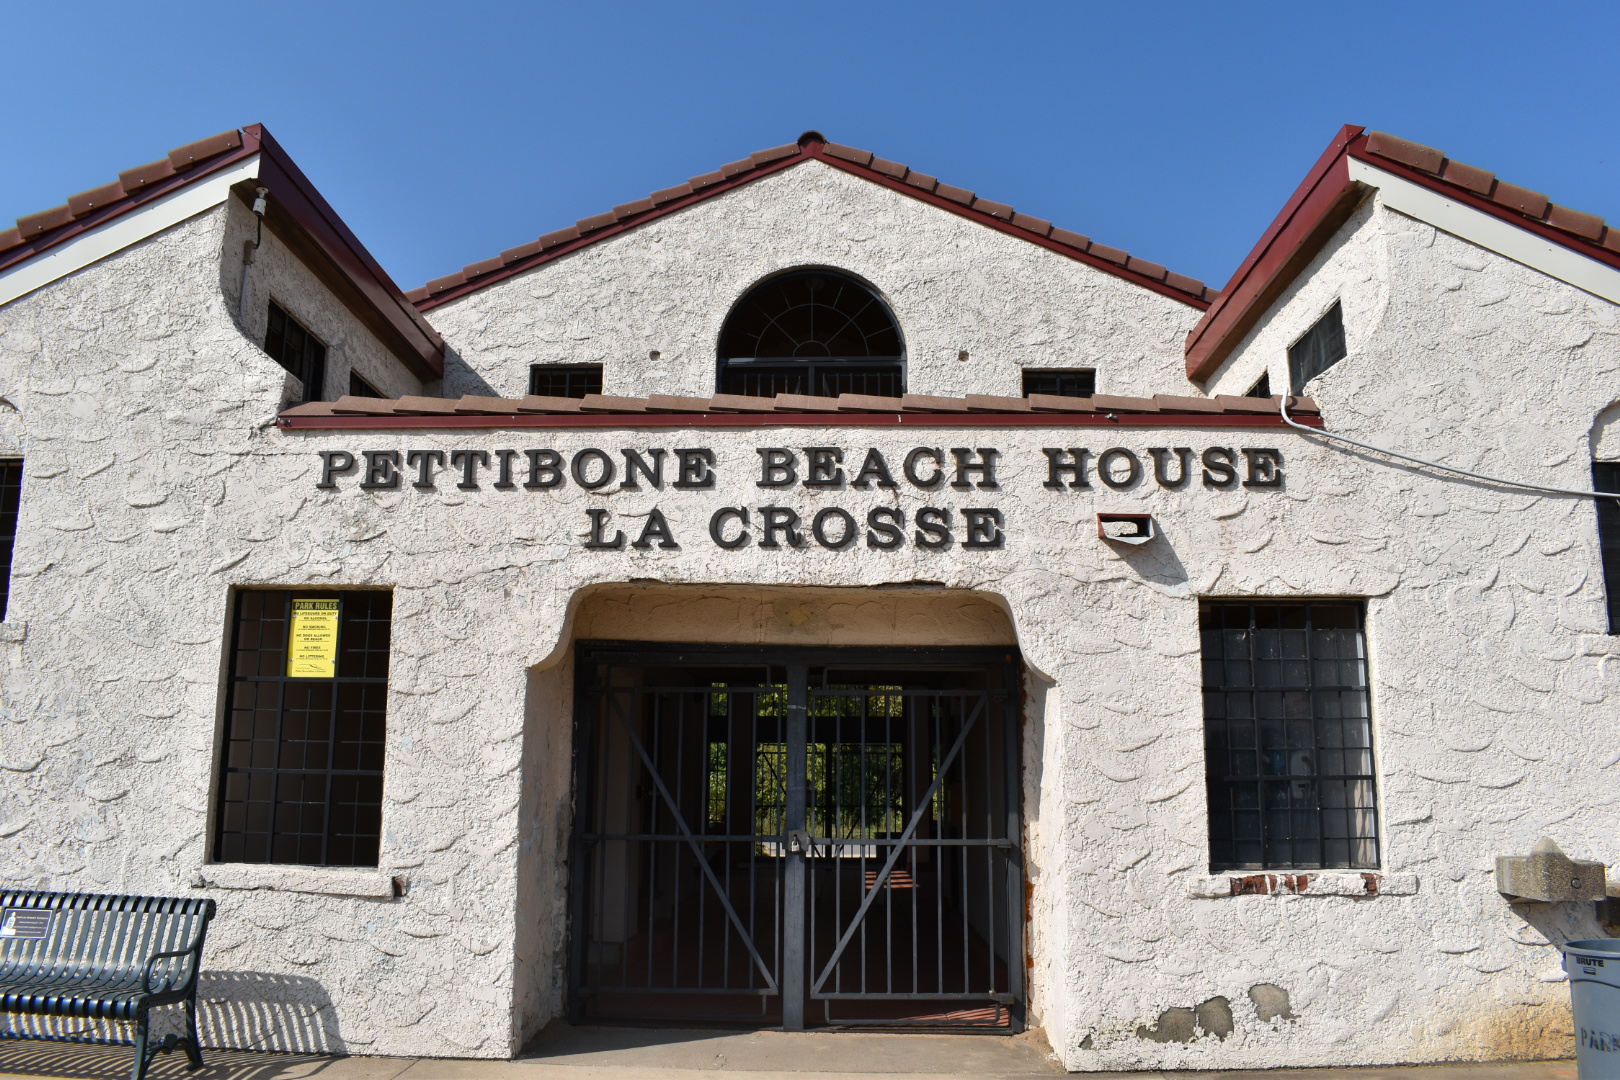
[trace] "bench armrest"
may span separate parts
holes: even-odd
[[[159,960],[172,959],[188,956],[194,956],[194,963],[188,980],[195,977],[200,966],[200,952],[206,931],[206,921],[190,945],[183,949],[157,953],[148,957],[143,974],[143,985],[145,993],[152,994],[172,989],[176,986],[172,979],[167,980],[162,987],[154,988],[152,982],[154,967]]]

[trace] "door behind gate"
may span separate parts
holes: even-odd
[[[1023,1026],[1024,985],[1017,660],[1004,649],[769,650],[588,642],[579,648],[576,693],[576,818],[572,859],[570,981],[573,1020],[738,1022],[766,1026],[928,1027],[1015,1031]]]

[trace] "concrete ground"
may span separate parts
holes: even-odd
[[[205,1071],[187,1072],[182,1053],[158,1057],[150,1080],[456,1080],[702,1080],[698,1075],[722,1072],[739,1080],[900,1080],[948,1080],[968,1076],[997,1080],[1050,1080],[1063,1075],[1038,1035],[1016,1037],[892,1034],[751,1032],[567,1027],[552,1029],[515,1062],[369,1057],[340,1057],[224,1051],[208,1051]],[[1503,1065],[1473,1064],[1345,1069],[1268,1070],[1259,1072],[1091,1073],[1083,1076],[1137,1080],[1426,1080],[1576,1080],[1573,1060]],[[65,1080],[124,1080],[130,1072],[131,1049],[9,1041],[0,1043],[0,1077],[47,1077]]]

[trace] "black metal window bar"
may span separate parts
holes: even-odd
[[[905,392],[905,356],[901,332],[886,304],[871,289],[852,278],[830,270],[812,269],[779,275],[758,285],[742,298],[728,317],[721,334],[717,391],[757,397],[788,393],[833,396],[844,392],[897,397]]]
[[[230,662],[230,683],[214,857],[217,861],[356,866],[378,865],[392,595],[386,591],[246,590],[237,594]],[[331,679],[288,676],[288,646],[293,599],[337,599],[340,603],[336,673]]]
[[[1620,634],[1620,499],[1595,499],[1601,558],[1605,583],[1610,634]],[[1620,462],[1593,462],[1594,490],[1620,492]],[[5,505],[15,506],[14,501]]]
[[[326,346],[272,300],[269,305],[265,350],[269,355],[300,380],[303,386],[303,402],[321,400],[325,391]]]
[[[1212,870],[1376,868],[1379,861],[1371,726],[1362,604],[1352,601],[1292,603],[1206,602],[1200,608]]]
[[[589,394],[600,394],[603,389],[603,366],[599,364],[533,364],[530,369],[529,393],[533,395],[574,398],[581,398]]]
[[[928,667],[956,649],[869,656],[747,654],[695,647],[661,653],[651,646],[582,646],[577,699],[579,808],[573,897],[572,1011],[576,1020],[726,1019],[763,1024],[1016,1030],[1022,1023],[1024,983],[1015,664],[967,650],[948,667]]]
[[[1026,397],[1032,394],[1042,394],[1073,397],[1092,397],[1095,392],[1095,369],[1027,369],[1023,370],[1023,393]]]
[[[19,459],[0,460],[0,619],[4,618],[9,606],[9,584],[20,506],[23,461]]]

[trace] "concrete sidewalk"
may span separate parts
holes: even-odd
[[[150,1074],[151,1080],[580,1080],[695,1080],[718,1073],[740,1080],[866,1080],[876,1077],[910,1080],[959,1080],[966,1075],[994,1080],[1053,1080],[1064,1075],[1037,1034],[1015,1037],[888,1034],[752,1032],[610,1028],[558,1028],[549,1032],[516,1061],[489,1061],[369,1057],[339,1057],[223,1051],[208,1051],[206,1070],[187,1072],[183,1054],[160,1056]],[[1077,1075],[1135,1080],[1215,1080],[1577,1080],[1573,1060],[1515,1064],[1470,1064],[1342,1069],[1284,1069],[1253,1072],[1138,1072]],[[131,1049],[22,1042],[0,1042],[0,1077],[46,1077],[64,1080],[123,1080],[129,1075]]]

